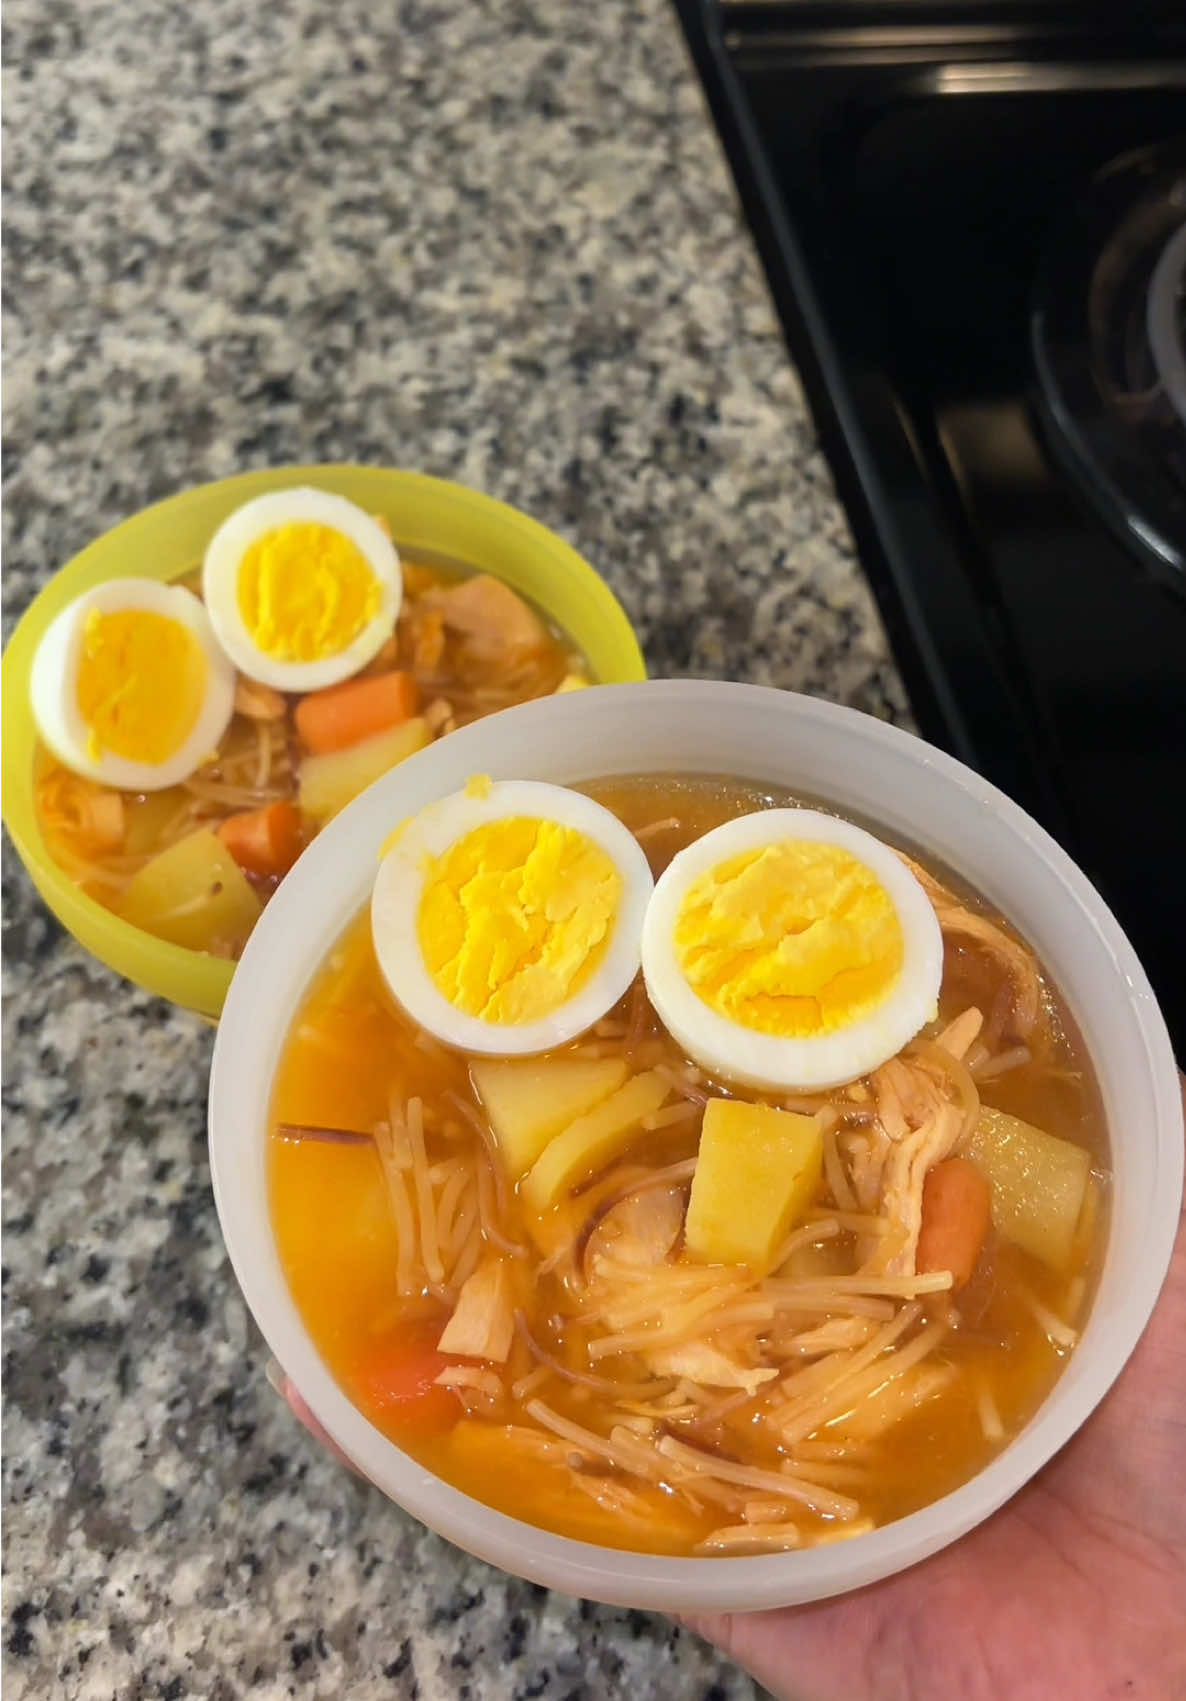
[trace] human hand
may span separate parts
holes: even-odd
[[[1149,1325],[1124,1373],[1098,1411],[1044,1471],[985,1524],[921,1565],[860,1591],[817,1604],[754,1614],[695,1615],[681,1620],[742,1664],[781,1701],[1064,1701],[1181,1701],[1186,1695],[1186,1217],[1184,1211],[1166,1284]]]

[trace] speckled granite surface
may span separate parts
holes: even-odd
[[[418,466],[486,488],[554,525],[606,573],[639,626],[653,671],[734,674],[825,694],[886,715],[903,703],[679,38],[663,0],[576,8],[556,0],[475,6],[463,0],[278,0],[263,9],[216,0],[8,0],[6,108],[5,632],[44,577],[101,529],[184,484],[285,460],[356,459]],[[9,855],[4,889],[5,1681],[9,1698],[272,1697],[573,1698],[752,1698],[750,1681],[662,1620],[554,1599],[466,1559],[337,1470],[297,1429],[264,1382],[262,1353],[226,1267],[210,1194],[203,1133],[209,1032],[114,980],[62,937]]]

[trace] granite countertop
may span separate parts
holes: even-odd
[[[217,0],[9,0],[4,631],[50,573],[102,529],[180,487],[254,466],[338,458],[415,466],[481,487],[553,525],[605,573],[635,620],[653,672],[741,676],[826,695],[887,716],[905,706],[678,32],[665,0],[574,7],[561,0],[276,1],[264,8]],[[755,1688],[722,1658],[659,1618],[568,1601],[496,1573],[448,1546],[341,1471],[300,1431],[264,1380],[264,1355],[225,1260],[211,1197],[203,1123],[210,1031],[105,973],[52,923],[10,853],[4,883],[5,1679],[9,1698],[361,1697],[750,1699]]]

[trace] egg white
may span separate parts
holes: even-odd
[[[57,615],[48,628],[35,654],[30,676],[31,707],[41,738],[62,765],[103,785],[138,792],[159,790],[182,782],[214,751],[231,721],[236,673],[217,642],[209,617],[200,600],[188,590],[149,579],[123,578],[110,580],[79,596]],[[190,630],[206,657],[207,677],[203,703],[191,734],[167,759],[158,764],[141,763],[104,750],[96,760],[89,752],[90,729],[78,707],[77,679],[87,618],[93,609],[101,614],[140,610],[175,620]]]
[[[643,926],[642,965],[649,998],[665,1026],[689,1057],[716,1076],[764,1091],[831,1088],[860,1078],[893,1056],[935,1016],[943,965],[943,942],[936,914],[920,883],[888,846],[853,824],[810,810],[772,809],[734,819],[709,832],[676,856],[658,881]],[[848,852],[870,869],[888,894],[900,924],[905,951],[898,981],[880,1007],[852,1025],[815,1036],[786,1038],[750,1029],[718,1013],[703,1001],[685,977],[674,949],[674,930],[681,905],[693,881],[734,856],[791,839],[832,845]]]
[[[320,690],[351,677],[374,657],[393,630],[402,599],[402,572],[396,547],[375,519],[345,498],[315,488],[272,491],[241,506],[225,520],[210,540],[203,562],[202,592],[217,638],[239,671],[251,679],[288,693]],[[381,597],[379,610],[350,644],[332,655],[306,662],[284,660],[259,649],[243,620],[238,601],[238,573],[244,554],[259,538],[286,525],[301,522],[321,524],[346,536],[362,552],[380,586]]]
[[[642,922],[654,885],[646,855],[629,830],[604,807],[580,793],[542,782],[507,781],[494,783],[485,797],[461,791],[430,805],[405,825],[383,858],[372,892],[371,923],[376,958],[392,995],[412,1019],[449,1046],[471,1053],[501,1056],[536,1054],[566,1043],[591,1027],[622,997],[639,971]],[[547,820],[581,832],[605,851],[621,877],[622,886],[614,928],[598,969],[568,1001],[544,1017],[529,1023],[496,1023],[457,1009],[439,990],[425,964],[419,944],[417,922],[428,864],[472,831],[491,822],[517,817]]]

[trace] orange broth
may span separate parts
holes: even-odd
[[[428,1401],[384,1397],[391,1373],[425,1381],[447,1360],[432,1351],[449,1310],[433,1293],[400,1297],[393,1279],[399,1246],[382,1168],[374,1147],[283,1137],[272,1128],[269,1157],[273,1221],[282,1262],[302,1318],[332,1374],[367,1417],[416,1460],[457,1487],[500,1510],[565,1535],[627,1549],[690,1555],[729,1514],[648,1483],[582,1482],[571,1467],[572,1449],[540,1429],[511,1396],[492,1409],[439,1387]],[[1103,1240],[1106,1142],[1099,1102],[1084,1049],[1056,992],[1046,986],[1054,1036],[1050,1056],[983,1084],[982,1099],[1092,1151],[1094,1177],[1071,1268],[1059,1276],[993,1234],[937,1358],[952,1370],[946,1387],[849,1457],[825,1458],[835,1425],[826,1425],[810,1438],[815,1475],[841,1493],[860,1493],[861,1529],[908,1514],[967,1481],[1028,1421],[1056,1380],[1068,1352],[1047,1335],[1025,1294],[1070,1323],[1082,1319]],[[306,997],[283,1053],[275,1084],[273,1122],[367,1131],[388,1116],[392,1095],[423,1100],[428,1161],[478,1147],[478,1138],[446,1094],[478,1109],[465,1058],[422,1036],[390,999],[375,962],[366,914],[350,926]],[[656,874],[687,843],[727,818],[787,800],[730,782],[652,780],[594,784],[586,788],[635,831],[671,817],[673,824],[644,838]],[[564,1212],[586,1213],[619,1173],[615,1170],[548,1214],[552,1221],[532,1220],[513,1193],[498,1229],[532,1250],[514,1269],[517,1297],[534,1339],[572,1369],[589,1368],[581,1322],[568,1319],[560,1270],[539,1272],[544,1253],[565,1230]],[[777,1471],[787,1454],[764,1426],[761,1395],[705,1421],[667,1429],[722,1458]],[[989,1005],[1000,981],[972,952],[949,944],[941,1003],[941,1024],[976,1000]],[[547,1370],[534,1395],[561,1417],[601,1435],[598,1392]],[[633,1166],[662,1166],[696,1156],[699,1118],[639,1136],[627,1157]],[[852,1269],[855,1236],[844,1233],[800,1254],[803,1272]],[[833,1517],[796,1509],[804,1543],[846,1533]],[[514,1340],[506,1384],[530,1375],[535,1364],[522,1338]],[[631,1380],[631,1361],[608,1358],[592,1366],[600,1375]],[[686,1061],[661,1031],[648,1042],[676,1066]],[[987,1438],[983,1416],[985,1396],[1001,1421],[1002,1438]]]

